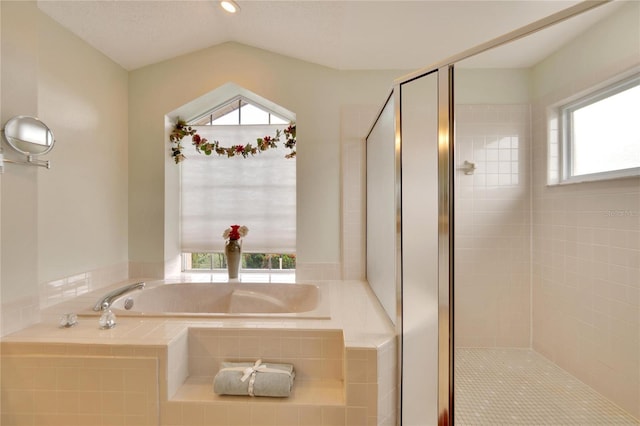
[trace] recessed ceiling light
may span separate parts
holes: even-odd
[[[226,11],[233,14],[239,12],[240,8],[239,6],[235,1],[231,0],[221,0],[220,3],[221,7]]]

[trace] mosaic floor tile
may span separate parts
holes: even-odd
[[[528,425],[532,426],[553,425],[607,426],[612,425],[639,425],[639,422],[624,411],[567,372],[533,351],[524,349],[459,348],[455,352],[455,422],[456,426],[487,425]]]

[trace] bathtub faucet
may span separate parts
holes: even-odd
[[[103,297],[97,301],[93,308],[94,311],[99,311],[108,310],[115,299],[127,293],[137,289],[142,289],[146,286],[145,282],[140,282],[128,285],[127,285],[114,290],[108,293]]]

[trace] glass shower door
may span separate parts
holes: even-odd
[[[410,81],[399,86],[400,106],[402,113],[400,128],[401,140],[401,171],[402,281],[401,295],[402,307],[402,398],[401,402],[402,426],[419,426],[438,423],[438,312],[439,308],[438,291],[439,232],[438,173],[438,72],[433,72]]]

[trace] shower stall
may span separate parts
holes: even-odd
[[[367,279],[395,326],[400,337],[398,379],[398,425],[639,424],[640,414],[640,154],[640,131],[637,125],[623,135],[615,135],[610,127],[598,142],[596,165],[606,162],[607,150],[629,150],[617,140],[630,139],[631,166],[615,172],[569,173],[576,167],[578,154],[567,160],[571,147],[563,142],[578,124],[566,125],[566,115],[609,94],[640,87],[640,2],[585,2],[397,81],[367,138]],[[631,115],[617,113],[615,119],[635,122]],[[637,117],[638,103],[628,105]],[[593,121],[605,120],[601,112]]]

